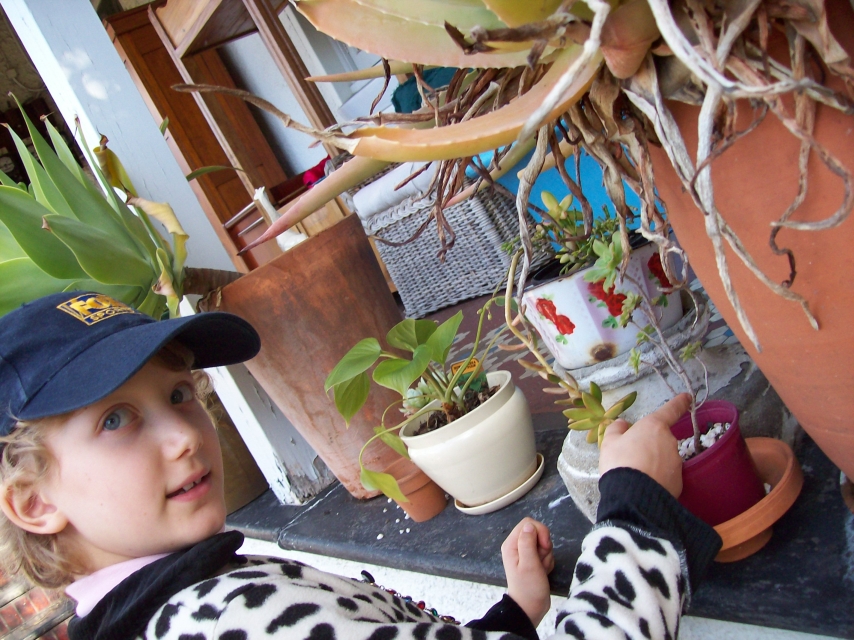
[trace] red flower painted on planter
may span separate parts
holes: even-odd
[[[647,263],[647,266],[650,271],[659,281],[661,287],[668,288],[672,286],[664,271],[661,261],[659,253],[655,251]]]
[[[536,300],[535,306],[538,312],[554,324],[560,335],[569,335],[573,333],[575,326],[567,316],[557,313],[556,307],[552,301],[542,298]]]
[[[617,293],[614,287],[611,293],[605,292],[603,285],[604,279],[597,282],[588,284],[588,291],[597,299],[603,301],[606,305],[611,316],[618,317],[622,314],[622,310],[623,302],[626,298],[625,294]]]

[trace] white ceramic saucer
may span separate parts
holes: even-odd
[[[542,475],[544,470],[544,456],[538,452],[537,455],[537,467],[533,475],[520,486],[504,495],[494,500],[484,504],[472,507],[465,506],[456,499],[454,501],[455,507],[462,512],[471,515],[480,515],[490,513],[498,510],[518,500],[534,487]]]

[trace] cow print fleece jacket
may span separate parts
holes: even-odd
[[[444,622],[395,595],[368,584],[319,571],[295,561],[237,555],[244,536],[237,532],[226,532],[165,557],[137,571],[111,590],[86,617],[72,619],[69,630],[71,640],[252,640],[280,638],[304,640],[538,640],[534,626],[512,599],[506,596],[483,617],[462,627]],[[558,611],[554,638],[600,640],[675,639],[691,595],[722,544],[714,530],[691,515],[658,484],[641,472],[623,468],[609,471],[600,480],[601,499],[597,524],[583,541],[569,595]]]

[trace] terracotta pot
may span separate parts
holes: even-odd
[[[770,492],[754,506],[735,517],[716,526],[715,529],[724,541],[722,547],[715,559],[719,562],[732,562],[745,558],[762,548],[770,539],[773,531],[772,526],[792,505],[799,494],[803,485],[803,473],[790,447],[784,442],[772,438],[758,437],[746,439],[746,443],[751,456],[755,463],[761,480],[771,486]]]
[[[710,525],[714,526],[731,519],[750,508],[765,497],[765,490],[740,432],[736,407],[727,401],[711,400],[704,403],[697,411],[697,418],[701,430],[704,434],[712,423],[730,423],[730,427],[714,445],[682,464],[683,488],[678,501],[695,515]],[[693,430],[690,415],[685,415],[670,428],[677,440],[692,436]]]
[[[443,511],[447,503],[445,491],[434,482],[409,459],[401,457],[384,470],[397,480],[401,492],[408,498],[408,502],[394,501],[416,522],[424,522],[434,517]]]
[[[422,435],[413,435],[420,425],[413,422],[401,429],[400,435],[407,447],[412,461],[448,493],[464,505],[474,507],[491,502],[518,488],[533,475],[537,468],[535,440],[530,410],[523,394],[513,383],[509,371],[496,371],[486,374],[490,386],[500,385],[499,390],[484,403],[472,411],[443,427]]]
[[[572,274],[555,278],[528,288],[523,295],[528,320],[534,325],[545,344],[559,365],[565,369],[576,369],[608,360],[628,351],[636,344],[637,328],[633,325],[623,328],[619,326],[619,318],[622,312],[622,301],[628,292],[638,292],[635,286],[626,282],[616,286],[608,293],[604,292],[600,283],[589,283],[584,280],[585,269]],[[627,274],[646,287],[646,292],[653,300],[659,296],[658,285],[663,272],[656,268],[655,261],[660,265],[654,245],[645,244],[632,252]],[[681,300],[678,292],[666,296],[666,306],[659,307],[661,329],[667,329],[683,318]],[[636,310],[633,317],[641,327],[648,324],[645,313]]]
[[[795,231],[784,228],[777,237],[778,246],[792,248],[796,259],[797,276],[791,289],[805,297],[822,328],[813,331],[798,305],[773,294],[750,273],[726,246],[726,254],[734,286],[760,340],[761,352],[753,347],[742,330],[720,282],[710,241],[705,234],[703,219],[661,149],[651,148],[658,191],[665,203],[679,243],[687,253],[689,261],[716,306],[789,409],[822,450],[849,477],[854,477],[854,357],[854,332],[850,329],[854,307],[851,278],[854,269],[854,219],[850,218],[839,227],[822,231]],[[717,207],[764,272],[780,283],[789,276],[788,258],[775,255],[769,247],[770,223],[779,218],[795,198],[798,184],[797,162],[799,143],[770,112],[756,129],[738,141],[711,165]],[[794,216],[797,221],[823,220],[837,210],[843,198],[843,183],[812,154],[809,163],[809,180],[807,198]],[[850,170],[854,169],[854,118],[819,104],[814,136]],[[854,11],[847,0],[827,0],[830,29],[850,54],[854,54]],[[668,103],[691,151],[697,148],[697,115],[700,109],[679,103]],[[754,114],[748,105],[740,104],[737,130],[744,130]],[[779,38],[774,56],[785,54],[785,41]],[[791,100],[785,100],[790,113],[794,113]]]
[[[360,499],[377,495],[364,489],[360,481],[359,452],[364,443],[374,435],[373,427],[381,423],[382,412],[399,397],[394,391],[378,387],[373,390],[364,408],[352,419],[347,429],[331,398],[324,393],[324,382],[328,374],[348,350],[361,339],[372,336],[384,341],[387,331],[402,319],[358,218],[350,215],[334,226],[299,244],[279,257],[223,288],[219,309],[237,314],[250,322],[261,335],[261,352],[246,364],[247,368],[349,492]],[[366,450],[363,461],[367,468],[383,469],[400,456],[377,440]]]

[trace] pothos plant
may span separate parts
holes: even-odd
[[[384,349],[376,338],[365,338],[352,347],[338,362],[325,381],[325,392],[333,391],[335,406],[347,425],[365,403],[370,393],[371,381],[397,392],[402,397],[384,411],[380,424],[374,427],[375,435],[366,442],[359,453],[360,479],[365,489],[382,491],[386,496],[401,502],[408,502],[392,475],[365,468],[362,459],[365,450],[377,438],[408,459],[407,447],[397,433],[410,422],[426,419],[431,414],[440,414],[440,423],[448,423],[468,413],[488,397],[489,390],[482,363],[503,331],[497,333],[477,358],[484,320],[489,318],[492,305],[504,305],[504,297],[493,297],[478,311],[479,317],[473,348],[465,360],[452,364],[447,361],[463,317],[462,311],[440,324],[430,320],[405,319],[390,329],[386,337],[387,345],[411,355],[405,356]],[[405,416],[396,424],[388,424],[400,413],[392,410],[397,406]]]

